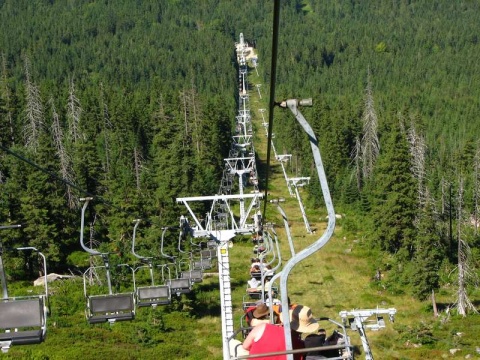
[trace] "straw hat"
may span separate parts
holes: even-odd
[[[270,311],[268,306],[267,305],[262,303],[262,304],[257,305],[256,309],[253,312],[253,316],[256,318],[260,318],[269,315]]]
[[[319,328],[319,324],[314,318],[311,310],[309,307],[301,305],[297,305],[293,310],[289,310],[290,320],[290,325],[292,330],[303,333],[308,333],[315,332]]]

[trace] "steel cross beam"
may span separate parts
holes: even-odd
[[[245,220],[248,216],[253,208],[253,204],[263,197],[264,193],[258,192],[259,193],[235,195],[237,194],[227,195],[199,196],[197,197],[184,197],[176,199],[177,203],[183,203],[187,209],[189,213],[196,225],[196,229],[194,229],[194,236],[204,236],[209,235],[219,241],[226,241],[232,238],[237,234],[242,233],[248,233],[253,231],[253,229],[249,228],[245,225]],[[201,222],[190,207],[189,203],[195,201],[211,201],[214,203],[219,202],[223,202],[227,204],[231,222],[230,221],[231,226],[227,229],[223,230],[217,230],[213,228],[210,214],[207,224],[202,226]],[[233,211],[228,204],[228,200],[236,200],[243,201],[246,199],[252,199],[242,223],[241,221],[239,225],[235,220]]]
[[[396,308],[382,309],[379,308],[375,309],[363,309],[348,311],[342,311],[338,314],[341,316],[344,323],[345,324],[351,320],[347,320],[349,316],[353,317],[351,328],[358,331],[361,339],[363,348],[365,352],[365,360],[373,360],[373,355],[371,351],[369,343],[366,335],[365,328],[370,328],[374,330],[378,330],[385,327],[385,324],[382,317],[378,315],[388,315],[391,322],[395,321],[394,320],[394,316],[396,313]],[[364,327],[364,322],[371,316],[376,316],[376,323],[373,325],[365,325]]]

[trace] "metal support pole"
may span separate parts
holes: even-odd
[[[301,212],[303,218],[307,233],[311,234],[312,232],[307,216],[305,211],[304,206],[299,193],[298,188],[296,184],[293,185],[293,186],[295,190],[296,197],[298,201]]]
[[[297,107],[300,106],[312,106],[312,100],[303,100],[289,99],[277,105],[283,108],[290,108],[296,119],[306,132],[310,141],[313,157],[321,187],[324,200],[328,214],[328,222],[327,227],[324,233],[317,241],[300,252],[287,262],[282,271],[282,275],[280,279],[280,289],[282,305],[282,309],[288,309],[287,281],[290,271],[296,264],[320,249],[327,243],[333,234],[335,226],[335,213],[321,157],[317,139],[312,128],[305,119]],[[286,350],[291,350],[292,348],[290,319],[285,316],[284,329],[286,345]],[[293,355],[288,355],[288,360],[293,360]]]
[[[0,280],[2,284],[2,298],[4,299],[8,299],[8,291],[6,275],[4,270],[3,257],[2,259],[3,251],[3,244],[0,238]],[[18,224],[19,225],[10,225],[0,226],[0,230],[7,229],[19,228],[22,226]]]

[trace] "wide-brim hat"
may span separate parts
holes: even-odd
[[[319,327],[318,323],[313,316],[311,309],[309,307],[301,305],[297,305],[294,309],[289,310],[290,320],[290,325],[292,330],[303,333],[311,333],[316,331]]]
[[[253,316],[256,318],[260,318],[269,315],[270,311],[268,306],[267,305],[262,303],[262,304],[257,305],[256,309],[253,312]]]

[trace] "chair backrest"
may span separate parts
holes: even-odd
[[[180,279],[171,279],[170,282],[169,280],[171,289],[177,289],[186,288],[190,288],[191,286],[191,284],[190,279],[186,278],[182,278]]]
[[[176,293],[178,295],[184,293],[182,294],[190,293],[192,284],[191,279],[185,278],[181,278],[179,279],[172,279],[168,282],[171,289],[172,293]]]
[[[171,300],[171,293],[169,285],[159,285],[157,286],[143,287],[137,288],[137,306],[140,307],[161,305],[165,305],[170,304]]]
[[[194,261],[194,265],[193,267],[195,270],[200,269],[211,269],[212,267],[212,263],[211,259],[207,258],[208,259],[202,259],[198,261]]]
[[[189,279],[193,282],[202,282],[203,280],[203,271],[201,270],[191,270],[193,271],[182,272],[180,275],[181,278],[185,279]]]
[[[44,321],[43,298],[39,297],[38,298],[19,300],[10,300],[6,301],[0,300],[0,329],[11,329],[33,327],[40,327],[44,325]]]
[[[139,300],[146,300],[164,298],[169,298],[170,296],[170,287],[166,285],[161,285],[163,286],[142,287],[137,289],[137,293]]]
[[[119,294],[109,295],[93,296],[89,297],[90,308],[91,314],[108,313],[124,311],[133,311],[134,305],[133,294],[128,293],[126,294]]]
[[[202,250],[200,253],[202,259],[207,259],[216,258],[217,254],[216,250],[214,249],[210,249],[212,250]]]

